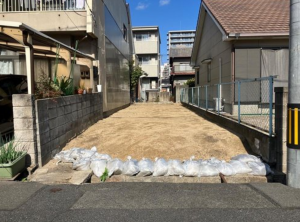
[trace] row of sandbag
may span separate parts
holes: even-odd
[[[153,162],[149,159],[145,158],[139,161],[132,159],[128,156],[128,160],[124,162],[119,159],[112,159],[108,154],[98,154],[95,146],[90,150],[75,148],[67,151],[63,151],[56,155],[55,159],[64,162],[73,162],[73,170],[87,170],[92,169],[95,175],[100,177],[107,168],[109,176],[122,174],[130,176],[188,176],[192,177],[209,176],[216,176],[220,173],[227,176],[238,174],[245,174],[247,173],[255,175],[266,175],[272,172],[269,166],[253,155],[243,154],[233,157],[229,163],[213,158],[206,160],[195,160],[193,156],[188,161],[171,160],[167,161],[162,158],[156,158],[155,162]]]

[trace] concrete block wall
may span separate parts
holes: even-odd
[[[36,134],[36,124],[35,109],[34,96],[26,94],[22,95],[13,95],[12,100],[13,98],[13,105],[14,127],[15,141],[16,141],[19,149],[26,150],[28,154],[26,157],[26,165],[34,165],[37,161],[37,153],[36,146],[37,148]]]
[[[159,101],[162,102],[169,102],[170,100],[170,92],[160,92],[159,95]]]
[[[23,145],[28,143],[31,159],[31,164],[39,164],[39,166],[43,166],[57,153],[73,138],[75,137],[92,125],[103,118],[103,108],[102,93],[92,93],[94,94],[78,95],[38,100],[34,101],[32,96],[28,95],[14,95],[14,109],[15,133],[17,140],[18,138]],[[20,103],[20,100],[24,100],[26,97],[28,102],[24,103]],[[25,114],[19,114],[21,113],[20,109],[25,110]],[[32,123],[32,129],[27,127]],[[25,115],[25,119],[22,115]],[[30,96],[31,100],[28,97]]]

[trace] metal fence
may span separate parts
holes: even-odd
[[[51,11],[70,10],[80,10],[85,9],[85,0],[0,0],[0,12],[10,12],[31,11]]]
[[[268,132],[270,136],[274,134],[274,108],[273,110],[274,95],[273,91],[274,76],[256,79],[241,80],[234,82],[217,84],[181,89],[181,102],[191,104],[204,109],[215,112],[219,115],[222,115],[236,120],[240,123],[247,124],[264,131]]]

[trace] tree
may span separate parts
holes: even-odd
[[[184,84],[187,85],[190,87],[195,87],[195,78],[192,78],[188,80],[186,80],[188,81]]]
[[[128,64],[129,68],[130,76],[131,79],[130,84],[131,92],[135,92],[136,97],[138,97],[137,95],[138,89],[138,85],[140,76],[144,75],[143,74],[142,68],[138,65],[136,66],[134,65],[134,61],[130,60]]]

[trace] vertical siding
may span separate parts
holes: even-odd
[[[231,82],[231,52],[232,44],[229,42],[224,42],[222,39],[222,34],[209,15],[206,15],[202,32],[202,36],[198,53],[197,57],[196,66],[200,66],[199,81],[199,85],[207,85],[219,83],[219,60],[221,57],[222,63],[222,82]],[[229,112],[231,112],[231,86],[224,86],[222,89],[222,96],[225,100],[225,108]],[[212,60],[211,65],[211,80],[209,83],[207,80],[207,64],[201,64],[201,60],[202,61],[209,58],[213,59]],[[212,97],[217,97],[217,90],[215,89],[211,91]]]

